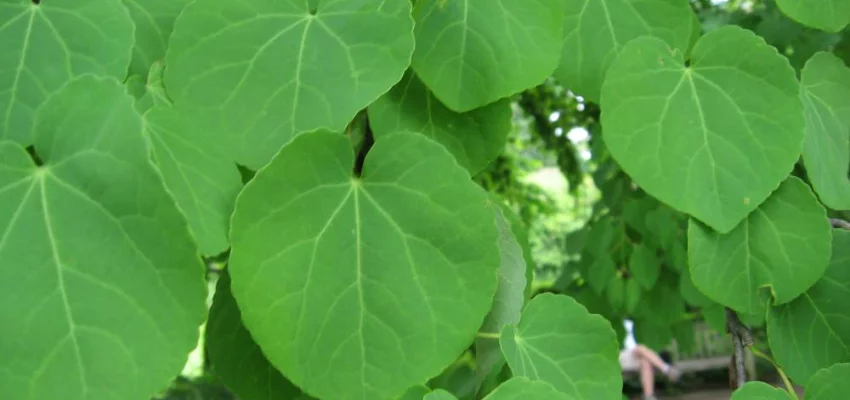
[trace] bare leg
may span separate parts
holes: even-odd
[[[652,398],[654,395],[654,373],[652,365],[647,359],[643,358],[640,361],[640,378],[644,396],[646,398]]]
[[[643,345],[639,345],[633,350],[638,358],[643,361],[644,360],[648,362],[652,366],[656,367],[662,372],[667,372],[670,366],[662,360],[655,352],[648,348]]]

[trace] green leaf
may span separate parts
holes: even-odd
[[[557,79],[575,93],[595,102],[599,101],[601,88],[608,68],[624,45],[633,39],[644,36],[656,37],[666,42],[669,46],[684,51],[689,51],[694,20],[689,1],[683,0],[568,0],[567,5],[563,45],[560,64],[554,74]]]
[[[811,287],[823,274],[828,264],[831,249],[830,226],[823,208],[805,183],[795,177],[789,177],[754,213],[728,234],[717,233],[699,222],[692,220],[688,231],[690,271],[694,285],[704,294],[713,300],[740,312],[754,314],[764,314],[765,307],[762,289],[767,288],[773,298],[773,304],[783,304],[791,301]]]
[[[230,275],[226,273],[219,278],[205,333],[205,347],[214,375],[242,400],[276,400],[281,399],[306,400],[310,398],[305,395],[270,364],[243,324],[241,318],[241,313],[230,291]]]
[[[418,1],[414,7],[416,47],[412,60],[412,66],[418,76],[440,101],[453,111],[462,112],[473,110],[542,83],[555,70],[559,58],[564,19],[564,2],[560,0],[540,0],[529,2],[510,0],[461,0],[457,1]]]
[[[189,225],[202,253],[206,255],[215,255],[223,252],[229,247],[228,228],[236,197],[242,187],[241,177],[236,166],[226,162],[228,158],[225,152],[220,149],[215,141],[208,137],[209,131],[196,124],[192,124],[185,116],[173,108],[160,106],[145,113],[145,119],[155,159],[164,181],[175,201],[187,218]]]
[[[766,383],[754,381],[756,382],[749,382],[735,391],[730,399],[731,400],[793,400],[789,393],[781,389],[772,386]]]
[[[531,246],[529,240],[527,227],[516,213],[509,207],[497,196],[491,194],[494,203],[498,204],[504,216],[510,224],[514,237],[517,241],[522,249],[522,253],[526,268],[525,276],[526,282],[525,295],[527,299],[531,296],[531,288],[534,277],[535,262],[532,258]]]
[[[713,329],[718,332],[725,332],[727,328],[726,317],[726,313],[724,307],[716,303],[710,304],[702,307],[702,311],[703,317],[707,324]]]
[[[626,313],[630,314],[634,313],[637,309],[643,295],[643,290],[640,284],[637,280],[633,279],[627,279],[625,286],[625,309]]]
[[[634,249],[629,260],[629,270],[633,277],[647,290],[652,289],[658,279],[660,272],[660,262],[656,256],[655,251],[641,244],[634,247]]]
[[[232,249],[230,269],[235,297],[243,313],[243,321],[270,361],[289,379],[313,397],[359,399],[390,398],[401,395],[408,388],[440,373],[471,343],[490,308],[496,288],[499,253],[494,216],[486,195],[443,147],[421,135],[404,134],[382,137],[368,153],[360,177],[351,177],[356,158],[347,137],[323,130],[299,135],[279,153],[269,165],[257,173],[238,198],[231,229]]]
[[[811,184],[823,203],[830,208],[842,210],[850,210],[850,180],[848,180],[848,166],[850,166],[850,71],[840,59],[829,53],[822,52],[817,54],[808,61],[802,72],[801,94],[806,107],[807,131],[803,154],[803,159]]]
[[[137,102],[137,108],[144,112],[155,106],[171,106],[172,104],[164,88],[163,78],[165,67],[162,62],[157,61],[152,65],[145,84],[145,92]]]
[[[418,385],[410,388],[400,397],[396,400],[422,400],[424,396],[431,392],[428,387],[422,385]]]
[[[635,321],[635,325],[634,332],[636,340],[640,343],[652,349],[659,351],[669,345],[673,337],[672,325],[666,322],[662,322],[652,317]],[[651,307],[646,307],[647,310],[652,311]]]
[[[805,385],[818,370],[840,362],[850,362],[850,310],[847,306],[845,299],[850,298],[850,232],[843,230],[833,230],[832,249],[832,257],[823,277],[805,293],[790,303],[773,308],[768,316],[768,335],[771,350],[776,361],[781,365],[788,376],[796,382]]]
[[[518,327],[506,326],[501,333],[500,344],[509,365],[514,375],[547,382],[561,392],[581,400],[614,399],[620,396],[622,381],[618,359],[618,342],[609,322],[599,315],[591,314],[582,306],[568,296],[548,294],[537,295],[526,306]]]
[[[585,241],[585,249],[595,256],[599,256],[608,253],[614,239],[615,233],[614,222],[612,218],[607,216],[598,220],[592,225]]]
[[[123,80],[126,75],[133,44],[133,23],[121,0],[46,0],[38,4],[23,0],[0,0],[0,41],[3,55],[0,61],[0,140],[8,139],[25,146],[33,143],[32,128],[36,110],[47,98],[74,77],[86,74],[115,77]]]
[[[693,319],[686,319],[671,326],[671,332],[676,342],[676,351],[680,354],[692,354],[696,349],[696,337]]]
[[[628,43],[610,68],[603,86],[601,103],[604,140],[612,155],[639,186],[654,197],[676,209],[691,215],[721,233],[728,233],[775,190],[792,169],[801,152],[805,133],[805,119],[795,73],[786,60],[756,35],[742,28],[727,26],[710,31],[698,41],[687,67],[682,52],[670,49],[663,40],[651,37],[638,38]]]
[[[409,63],[413,47],[412,23],[409,1],[358,0],[287,1],[244,0],[197,0],[186,7],[176,22],[167,53],[166,85],[177,109],[202,109],[201,119],[213,121],[216,136],[229,149],[234,160],[252,169],[265,165],[285,143],[289,142],[297,133],[322,127],[342,131],[358,111],[370,104],[400,80]]]
[[[551,385],[542,381],[533,381],[523,377],[515,377],[506,381],[499,386],[482,400],[544,400],[573,400],[574,397],[558,391]]]
[[[522,253],[522,249],[514,236],[509,223],[498,205],[494,204],[493,209],[499,233],[499,242],[500,264],[498,272],[498,284],[491,309],[479,331],[490,334],[498,334],[502,329],[506,325],[519,323],[523,306],[525,302],[526,274],[527,268]],[[502,357],[497,339],[486,337],[478,337],[475,342],[475,350],[477,367],[476,372],[480,383],[500,361]]]
[[[850,21],[850,3],[845,0],[776,0],[777,5],[783,13],[798,22],[811,27],[830,32],[838,32],[844,29]]]
[[[844,398],[850,390],[850,383],[847,379],[850,374],[850,363],[834,364],[828,368],[818,371],[812,378],[806,388],[806,400],[831,400]]]
[[[137,74],[146,75],[151,67],[155,62],[160,61],[165,57],[168,41],[174,22],[180,13],[191,0],[122,0],[129,12],[135,27],[135,43],[129,70],[131,74]]]
[[[685,311],[686,306],[682,297],[679,292],[678,287],[679,282],[673,274],[668,271],[643,297],[644,310],[650,311],[652,319],[665,324],[672,323],[679,320]]]
[[[503,151],[507,137],[511,130],[511,120],[512,112],[509,99],[504,99],[466,113],[457,113],[447,108],[433,96],[412,71],[408,71],[402,81],[386,94],[369,106],[369,122],[376,138],[395,133],[406,131],[421,133],[444,145],[473,176],[483,169]]]
[[[683,299],[689,304],[695,306],[707,306],[715,303],[696,288],[692,280],[690,271],[688,268],[684,268],[680,276],[679,287],[679,291]]]
[[[683,231],[681,240],[680,238],[670,244],[665,251],[665,254],[666,266],[675,271],[683,272],[688,269],[688,259],[686,247],[686,235]]]
[[[621,312],[625,307],[625,294],[626,286],[624,279],[614,276],[606,287],[606,292],[607,298],[612,308],[616,312]]]
[[[118,81],[84,76],[66,85],[41,107],[34,120],[34,148],[44,165],[36,167],[23,147],[11,142],[0,143],[0,259],[0,315],[4,339],[0,341],[0,399],[148,399],[163,389],[184,366],[187,354],[197,345],[198,328],[205,318],[205,274],[183,219],[172,202],[149,161],[141,119],[133,107],[133,100]]]
[[[662,205],[650,211],[645,216],[647,229],[650,234],[648,240],[659,249],[669,249],[673,247],[679,238],[680,232],[680,222],[683,222],[681,214],[677,213],[668,206]]]
[[[421,400],[457,400],[457,398],[451,393],[442,389],[437,389],[425,395]]]
[[[615,277],[617,272],[615,263],[608,254],[603,254],[594,258],[593,262],[590,266],[587,276],[588,285],[598,294],[603,293],[608,285]]]

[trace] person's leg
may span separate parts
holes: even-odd
[[[645,358],[640,358],[640,379],[644,397],[644,399],[654,399],[654,372],[652,364]]]
[[[639,345],[633,350],[640,359],[648,361],[651,365],[659,369],[660,371],[665,372],[670,368],[669,364],[665,363],[658,355],[658,354],[643,345]]]
[[[639,344],[633,351],[636,357],[647,362],[652,366],[656,367],[670,379],[674,381],[678,379],[680,375],[679,371],[668,364],[661,359],[658,354],[645,346]]]

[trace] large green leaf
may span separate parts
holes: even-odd
[[[850,390],[850,381],[847,379],[850,374],[850,364],[845,363],[841,364],[835,364],[828,368],[818,371],[812,378],[806,388],[806,400],[832,400],[845,398]]]
[[[601,100],[604,141],[612,155],[639,186],[663,202],[698,219],[721,233],[728,233],[775,190],[792,169],[802,150],[805,130],[804,112],[795,73],[786,60],[756,35],[739,27],[730,26],[712,30],[698,41],[687,66],[681,51],[669,49],[667,42],[657,38],[643,36],[628,43],[610,68],[603,87]]]
[[[309,398],[277,371],[269,362],[242,323],[240,311],[231,293],[229,274],[225,273],[219,279],[210,311],[205,334],[205,349],[214,375],[242,400],[305,400]]]
[[[158,106],[145,113],[145,119],[156,162],[165,183],[176,202],[188,220],[189,225],[202,253],[206,255],[216,255],[229,248],[228,233],[229,221],[237,195],[242,187],[241,178],[236,166],[227,162],[228,157],[208,135],[209,131],[196,123],[191,123],[175,109],[167,106]]]
[[[618,342],[609,322],[600,316],[590,313],[573,299],[565,295],[541,294],[532,299],[526,306],[520,323],[517,327],[507,326],[502,331],[500,342],[503,352],[514,375],[547,382],[561,392],[581,400],[598,400],[619,399],[622,385],[622,378],[618,361]]]
[[[439,373],[470,345],[490,308],[496,288],[499,263],[498,237],[493,212],[485,193],[469,179],[469,175],[443,147],[421,135],[401,134],[379,138],[366,157],[361,177],[351,177],[356,158],[346,136],[318,130],[297,136],[247,185],[238,200],[231,227],[232,248],[230,269],[233,293],[243,313],[243,321],[272,364],[307,393],[322,399],[362,399],[391,398]]]
[[[840,32],[850,21],[850,3],[845,0],[776,0],[776,3],[782,12],[791,18],[805,25],[829,32]]]
[[[844,210],[850,209],[850,180],[848,180],[848,169],[850,165],[850,71],[840,59],[829,53],[820,52],[807,62],[802,73],[801,93],[806,107],[807,131],[803,154],[808,177],[822,202],[830,208]]]
[[[31,131],[36,110],[48,97],[74,77],[89,73],[123,79],[126,75],[133,44],[133,23],[121,0],[44,0],[37,4],[31,1],[19,0],[0,0],[0,41],[2,49],[0,60],[0,140],[8,139],[27,146],[33,142]]]
[[[358,111],[366,107],[400,80],[409,63],[413,47],[412,24],[409,1],[359,0],[198,0],[186,7],[176,22],[167,53],[166,86],[178,109],[195,108],[203,110],[202,118],[214,121],[217,137],[225,143],[236,161],[255,169],[267,163],[296,133],[323,127],[341,131]]]
[[[499,386],[482,400],[571,400],[575,398],[558,391],[551,385],[542,381],[535,381],[522,377],[515,377],[506,381]]]
[[[155,62],[164,59],[169,38],[175,21],[179,14],[191,0],[122,0],[129,12],[135,27],[135,43],[129,70],[130,74],[147,75],[148,71]]]
[[[793,400],[789,393],[781,389],[772,386],[766,383],[757,381],[753,382],[749,382],[735,391],[729,400]]]
[[[818,370],[839,362],[850,362],[850,311],[845,300],[850,298],[850,232],[843,230],[833,230],[832,259],[823,277],[805,293],[790,303],[773,308],[768,316],[768,336],[772,353],[789,377],[798,383],[805,385]]]
[[[601,88],[608,68],[614,60],[622,47],[631,40],[643,36],[653,36],[663,40],[670,46],[684,52],[689,50],[694,21],[693,14],[688,0],[566,0],[567,6],[563,45],[560,64],[554,75],[559,81],[575,93],[595,102],[599,101]]]
[[[658,279],[660,272],[660,263],[654,251],[643,244],[635,246],[633,251],[629,260],[629,270],[633,277],[647,290],[652,289]]]
[[[421,400],[457,400],[457,398],[451,393],[442,389],[437,389],[425,395]]]
[[[765,307],[761,289],[768,288],[775,304],[788,303],[811,287],[823,274],[828,264],[831,249],[830,226],[824,210],[808,186],[796,177],[789,177],[760,207],[730,233],[721,234],[692,219],[689,228],[689,264],[693,282],[700,291],[711,299],[737,311],[751,314],[764,313]]]
[[[498,272],[498,284],[491,309],[480,329],[487,336],[496,336],[505,325],[519,323],[523,306],[525,302],[526,276],[527,269],[522,248],[515,237],[510,224],[498,204],[493,204],[493,210],[499,232],[499,242],[500,264]],[[483,380],[497,364],[503,363],[498,341],[495,337],[478,337],[475,342],[476,372],[479,381]]]
[[[421,133],[444,145],[455,157],[473,175],[482,170],[502,152],[508,135],[511,131],[511,120],[512,112],[509,100],[505,99],[466,113],[457,113],[447,108],[433,96],[412,71],[408,71],[402,81],[385,95],[369,106],[369,123],[376,138],[401,131],[409,131]]]
[[[412,60],[412,66],[416,73],[437,98],[450,109],[459,112],[466,112],[494,102],[541,83],[555,70],[559,59],[564,17],[564,0],[454,0],[450,1],[418,1],[414,7],[416,47]]]
[[[116,80],[85,77],[72,81],[46,102],[34,119],[34,147],[44,166],[35,166],[24,149],[11,141],[0,144],[0,314],[3,338],[0,343],[0,399],[43,400],[148,399],[167,385],[185,364],[187,354],[197,345],[198,329],[205,316],[205,292],[204,271],[183,219],[166,192],[148,158],[141,119],[121,84]]]

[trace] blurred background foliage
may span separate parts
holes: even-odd
[[[571,295],[593,312],[607,317],[622,336],[624,317],[635,321],[637,340],[651,348],[662,349],[675,339],[680,352],[694,346],[692,323],[700,319],[718,332],[724,332],[724,310],[703,296],[690,283],[686,265],[685,216],[650,197],[633,184],[608,153],[601,138],[598,106],[572,94],[552,78],[513,97],[513,129],[502,154],[474,179],[482,187],[498,195],[518,214],[528,230],[528,240],[534,267],[533,292],[557,292]],[[703,33],[731,23],[754,31],[785,56],[798,72],[809,57],[818,51],[831,51],[846,61],[850,61],[850,36],[847,32],[832,34],[807,28],[783,16],[771,0],[690,0],[701,22]],[[201,343],[190,359],[184,373],[160,399],[230,399],[234,398],[209,375]],[[430,383],[432,387],[443,387],[463,397],[474,375],[474,357],[466,354]],[[764,323],[763,317],[743,315],[741,319],[757,329]],[[220,265],[211,267],[211,289]]]

